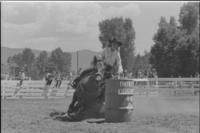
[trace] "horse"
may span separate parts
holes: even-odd
[[[104,102],[104,96],[100,97],[102,92],[102,86],[101,86],[103,82],[102,79],[97,79],[100,75],[93,73],[90,74],[82,78],[81,81],[80,81],[76,91],[77,92],[78,102],[80,102],[81,106],[83,106],[84,107],[79,109],[81,116],[82,116],[86,118],[89,117],[98,117],[99,112],[100,114],[99,109],[100,111],[102,106],[103,108]]]
[[[80,121],[84,119],[91,118],[103,118],[104,116],[104,107],[105,99],[104,92],[105,88],[104,84],[103,75],[104,73],[101,71],[99,71],[98,67],[94,67],[94,69],[90,72],[82,77],[78,83],[77,87],[73,89],[75,89],[71,104],[69,105],[67,113],[63,115],[57,116],[57,119],[61,120],[72,121]]]
[[[81,121],[85,119],[92,118],[104,118],[104,114],[105,110],[104,108],[105,102],[104,98],[102,94],[102,79],[99,80],[99,76],[101,76],[101,75],[94,73],[90,73],[81,79],[79,83],[77,88],[75,89],[74,96],[72,96],[77,98],[75,100],[74,97],[68,109],[67,113],[56,114],[56,116],[54,119],[60,120],[63,121]]]

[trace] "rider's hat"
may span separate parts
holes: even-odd
[[[110,38],[109,43],[113,43],[118,45],[120,47],[122,44],[120,41],[115,38],[112,39],[111,40]]]

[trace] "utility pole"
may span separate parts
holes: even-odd
[[[77,50],[77,75],[78,73],[79,69],[78,71],[79,67],[79,63],[78,65],[79,61],[79,54]]]

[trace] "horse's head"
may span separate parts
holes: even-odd
[[[102,75],[102,72],[104,68],[104,64],[102,59],[101,56],[94,56],[94,57],[91,63],[92,67],[96,69],[100,75],[101,73]]]

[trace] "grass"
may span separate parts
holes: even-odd
[[[2,133],[199,133],[199,100],[198,95],[194,97],[134,97],[134,107],[133,120],[132,122],[116,123],[105,123],[107,122],[99,123],[95,122],[89,123],[87,119],[81,122],[63,122],[54,120],[48,116],[53,111],[66,111],[71,100],[71,96],[65,99],[47,100],[1,100],[1,129]],[[97,119],[92,121],[98,121]]]

